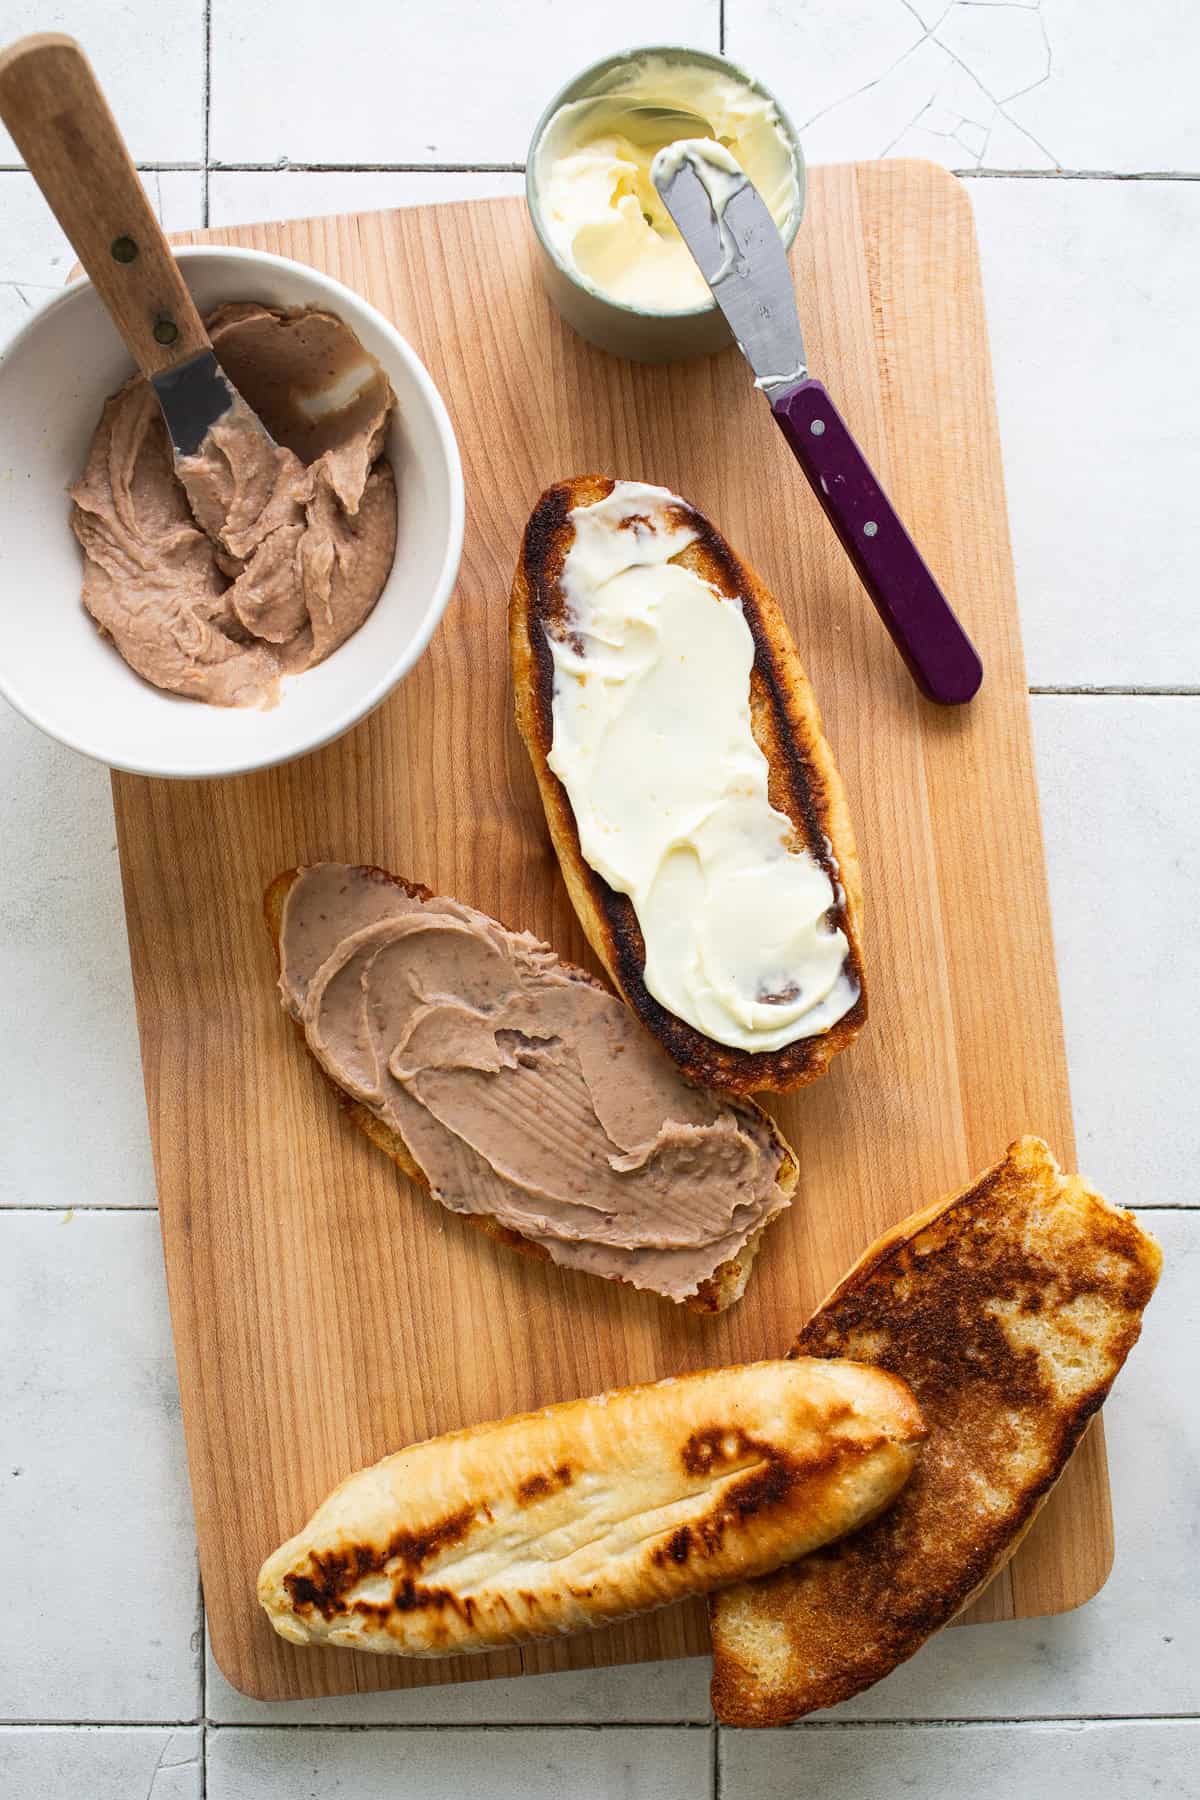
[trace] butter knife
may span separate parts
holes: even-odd
[[[808,373],[792,278],[779,231],[759,193],[726,151],[707,139],[671,144],[653,160],[652,179],[772,407],[773,415],[920,691],[944,706],[965,703],[977,692],[984,672],[978,655],[823,384]]]

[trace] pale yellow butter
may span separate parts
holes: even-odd
[[[569,103],[554,116],[540,141],[534,173],[543,225],[556,254],[568,269],[607,297],[645,312],[670,313],[702,305],[710,299],[709,290],[653,185],[649,170],[660,143],[638,141],[629,132],[629,108],[653,106],[676,108],[701,117],[712,140],[725,149],[758,189],[782,231],[799,203],[793,152],[774,103],[734,76],[699,64],[650,56],[638,59],[620,81],[601,96]]]
[[[826,1031],[852,1008],[859,991],[847,968],[848,940],[827,919],[838,898],[826,869],[795,843],[792,824],[768,799],[768,764],[753,735],[749,707],[754,644],[739,602],[725,598],[693,572],[670,560],[697,538],[686,503],[662,488],[619,481],[607,499],[571,512],[574,535],[562,576],[569,632],[549,639],[554,665],[550,767],[563,783],[574,811],[583,857],[614,890],[630,896],[646,943],[645,987],[663,1006],[719,1043],[764,1052]]]

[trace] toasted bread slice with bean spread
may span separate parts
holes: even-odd
[[[725,1310],[743,1295],[758,1248],[770,1219],[743,1242],[735,1255],[726,1258],[679,1303],[692,1312],[713,1313]],[[322,1073],[351,1122],[395,1163],[424,1194],[431,1195],[430,1183],[400,1131],[357,1098],[346,1091],[324,1067]],[[722,1111],[739,1113],[779,1161],[775,1178],[783,1204],[794,1194],[799,1176],[795,1156],[772,1119],[750,1100],[721,1101]],[[294,868],[277,876],[266,892],[263,908],[277,966],[282,971],[282,948],[285,910],[288,896],[303,871]],[[474,1210],[460,1213],[461,1218],[508,1248],[544,1261],[551,1259],[547,1248],[487,1213]],[[431,890],[376,868],[347,866],[346,874],[386,893],[394,891],[412,900],[432,901]],[[599,990],[603,985],[587,972],[559,963],[570,980]],[[293,1025],[303,1041],[304,1027],[293,1013]],[[661,1059],[673,1082],[678,1079],[668,1063]],[[657,1060],[660,1052],[647,1042],[646,1048]],[[641,1035],[631,1019],[629,1029]]]

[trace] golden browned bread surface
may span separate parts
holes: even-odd
[[[569,1402],[411,1446],[342,1482],[300,1533],[268,1558],[259,1575],[258,1596],[276,1630],[291,1641],[418,1656],[446,1655],[572,1632],[666,1604],[745,1574],[762,1572],[858,1526],[889,1504],[911,1474],[923,1434],[920,1414],[905,1383],[880,1371],[844,1363],[801,1360],[763,1363],[691,1374]]]
[[[349,1120],[396,1164],[405,1176],[430,1198],[429,1182],[399,1133],[364,1104],[348,1095],[323,1068],[321,1073]],[[696,1292],[680,1302],[687,1310],[707,1314],[723,1311],[743,1296],[765,1228],[748,1239],[737,1256],[721,1264]],[[548,1251],[492,1216],[476,1213],[456,1215],[510,1249],[543,1261],[550,1259]],[[294,869],[278,874],[264,894],[264,915],[279,968],[284,901],[300,870]],[[795,1192],[799,1172],[794,1154],[772,1120],[755,1107],[780,1151],[779,1185],[789,1197]],[[397,887],[410,897],[429,900],[432,890],[379,869],[370,869],[371,878]],[[572,970],[578,979],[594,982],[594,978],[582,970]],[[303,1042],[304,1028],[295,1022],[295,1030]]]
[[[828,1031],[769,1052],[755,1052],[720,1044],[662,1006],[644,986],[645,945],[632,901],[611,889],[582,856],[575,816],[566,791],[547,763],[553,740],[553,665],[545,628],[565,613],[561,574],[573,536],[570,511],[606,498],[616,483],[608,476],[590,475],[555,484],[540,497],[527,525],[509,604],[509,636],[517,723],[530,755],[564,879],[590,944],[620,992],[685,1073],[699,1084],[735,1093],[790,1090],[818,1078],[859,1033],[867,1017],[862,952],[862,881],[843,785],[822,730],[820,712],[781,611],[768,589],[699,512],[688,514],[699,535],[676,559],[728,598],[739,597],[755,645],[750,701],[753,734],[769,765],[769,802],[792,821],[798,840],[830,876],[838,899],[833,914],[849,945],[848,963],[860,993],[853,1007]]]
[[[1043,1141],[1026,1136],[967,1190],[901,1223],[869,1249],[803,1329],[792,1354],[862,1359],[904,1377],[917,1397],[930,1434],[914,1479],[888,1514],[855,1536],[765,1580],[729,1588],[710,1603],[714,1651],[713,1700],[719,1719],[736,1725],[775,1726],[842,1701],[886,1675],[959,1612],[1007,1561],[1051,1489],[1139,1335],[1142,1314],[1158,1279],[1162,1254],[1132,1216],[1109,1205],[1077,1175],[1064,1175]]]

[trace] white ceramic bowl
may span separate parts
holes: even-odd
[[[82,555],[71,529],[67,488],[79,475],[104,401],[131,372],[130,357],[89,282],[77,282],[40,309],[0,358],[0,694],[42,730],[65,744],[114,767],[142,774],[187,778],[228,775],[284,762],[334,739],[378,705],[421,656],[445,609],[458,573],[464,529],[464,489],[457,443],[444,403],[414,351],[381,314],[341,284],[301,264],[252,250],[192,246],[177,252],[187,283],[203,313],[224,301],[251,300],[279,307],[320,306],[339,315],[386,370],[398,399],[385,446],[397,479],[399,517],[396,560],[377,605],[359,630],[321,665],[284,681],[280,701],[273,709],[219,707],[164,693],[137,677],[99,632],[81,604]]]

